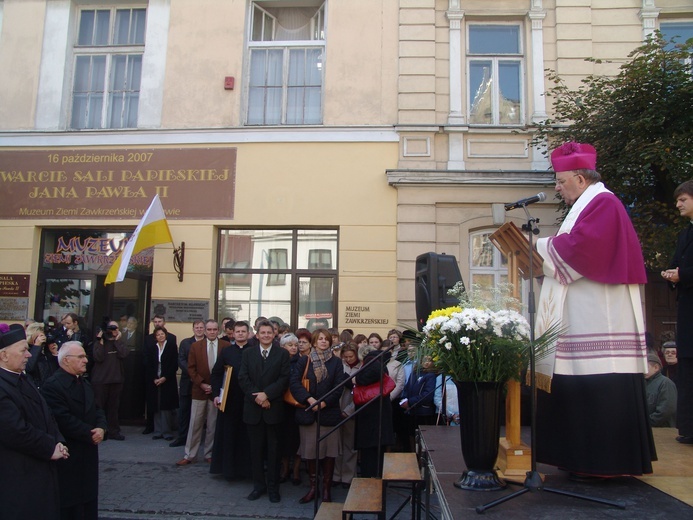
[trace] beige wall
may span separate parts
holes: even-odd
[[[243,124],[244,113],[243,94],[246,88],[247,64],[245,46],[247,31],[247,1],[193,0],[178,0],[171,5],[162,127],[169,128],[233,127]],[[327,11],[327,39],[326,48],[323,121],[325,125],[370,125],[393,124],[396,111],[397,65],[397,24],[398,12],[396,3],[388,0],[351,0],[347,2],[330,2]],[[235,77],[235,90],[223,90],[225,76]],[[343,23],[358,19],[358,24]]]
[[[397,251],[397,271],[398,315],[401,322],[415,327],[416,319],[414,289],[415,260],[418,255],[428,252],[442,253],[456,256],[463,280],[468,286],[470,278],[469,259],[469,237],[471,233],[482,230],[493,230],[506,221],[511,221],[519,227],[527,220],[522,210],[514,210],[504,214],[505,221],[493,222],[492,205],[510,202],[534,195],[541,190],[547,194],[547,202],[530,206],[531,215],[540,219],[540,236],[549,236],[555,233],[558,214],[552,182],[547,179],[544,183],[528,182],[511,185],[484,185],[479,182],[467,184],[461,183],[446,183],[432,174],[429,183],[396,184],[398,198],[397,209],[399,217]]]
[[[212,0],[179,0],[171,3],[170,24],[166,62],[166,74],[162,120],[162,128],[196,128],[234,126],[240,124],[239,117],[242,90],[243,64],[246,21],[246,2],[239,0],[226,1]],[[236,81],[235,90],[224,90],[224,80],[225,76],[234,76]]]
[[[2,27],[0,34],[0,71],[2,71],[2,80],[0,84],[0,128],[22,130],[32,129],[36,110],[36,94],[38,86],[42,49],[45,8],[45,0],[4,0]]]
[[[397,22],[398,16],[397,3],[385,0],[328,1],[327,24],[327,40],[325,74],[324,125],[394,124],[396,115],[397,99],[395,95],[397,88]],[[344,23],[345,20],[360,20],[356,25]]]

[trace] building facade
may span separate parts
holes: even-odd
[[[490,287],[507,279],[507,265],[487,237],[508,220],[520,227],[528,219],[522,210],[504,211],[504,203],[546,192],[546,202],[529,206],[532,216],[539,219],[541,236],[554,234],[558,217],[552,173],[542,147],[534,146],[526,125],[543,120],[552,108],[546,98],[546,68],[556,71],[570,87],[577,87],[586,75],[615,75],[630,53],[658,28],[667,36],[693,37],[693,3],[687,0],[503,0],[491,2],[480,0],[404,0],[400,2],[399,104],[396,129],[401,141],[398,168],[387,171],[388,183],[397,190],[397,240],[398,318],[405,323],[415,323],[415,263],[417,256],[427,251],[456,255],[465,284]]]
[[[655,28],[687,32],[693,24],[691,0],[116,0],[0,0],[0,188],[3,197],[0,206],[0,277],[7,288],[0,298],[0,320],[41,319],[76,311],[95,329],[104,316],[136,315],[143,334],[152,313],[166,313],[171,331],[185,337],[192,317],[276,317],[297,327],[325,324],[367,333],[415,323],[414,264],[417,256],[428,251],[456,255],[464,282],[488,287],[507,278],[507,267],[487,236],[508,220],[523,224],[522,211],[506,212],[502,204],[546,191],[548,201],[532,206],[543,236],[554,232],[557,215],[551,173],[541,148],[532,146],[527,124],[547,117],[545,69],[552,68],[574,85],[587,74],[611,74]],[[174,242],[137,256],[124,282],[103,286],[110,265],[156,193],[166,211]],[[174,270],[172,250],[185,243],[183,277]],[[599,64],[584,61],[590,56],[604,60]]]

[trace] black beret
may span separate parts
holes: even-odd
[[[0,349],[8,347],[18,342],[26,339],[26,334],[25,330],[22,325],[18,324],[10,325],[10,330],[4,334],[0,335]]]

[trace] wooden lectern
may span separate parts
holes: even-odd
[[[509,381],[507,385],[506,408],[506,436],[500,439],[499,455],[497,464],[504,477],[512,480],[518,478],[524,479],[526,472],[531,470],[531,448],[521,441],[520,385],[519,381]],[[508,281],[513,285],[513,297],[520,301],[520,278],[529,279],[529,255],[528,248],[529,240],[511,221],[502,226],[490,236],[491,243],[508,259]],[[542,276],[543,272],[542,268],[543,260],[539,254],[534,251],[532,268],[534,277]]]

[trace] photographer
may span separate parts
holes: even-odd
[[[94,365],[91,378],[97,404],[103,409],[106,414],[108,425],[108,438],[115,440],[124,440],[124,436],[120,432],[119,419],[118,415],[119,411],[120,395],[122,391],[124,379],[123,360],[129,352],[122,334],[116,322],[107,318],[104,321],[93,345]]]
[[[35,322],[28,325],[26,331],[31,357],[28,361],[25,369],[26,373],[30,375],[37,387],[40,388],[45,380],[53,374],[59,367],[57,358],[58,348],[54,335],[50,332],[46,333],[44,330],[44,324]]]

